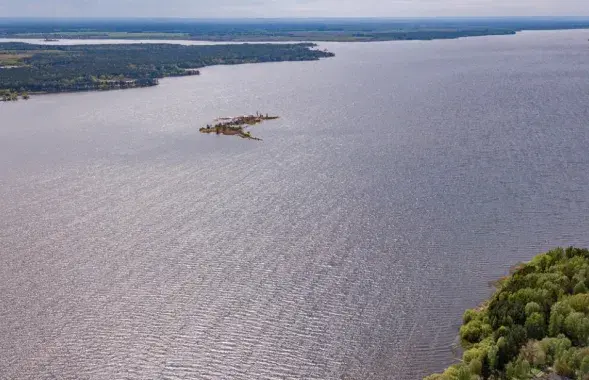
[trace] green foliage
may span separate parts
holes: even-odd
[[[564,302],[557,302],[552,306],[549,321],[549,336],[556,336],[564,331],[564,325],[565,319],[573,310],[569,304]]]
[[[158,84],[158,78],[199,74],[194,69],[212,65],[224,65],[245,63],[317,60],[334,54],[310,48],[315,46],[309,43],[291,44],[245,44],[190,46],[174,44],[71,45],[50,46],[19,43],[0,43],[0,55],[13,54],[23,57],[23,66],[0,71],[0,84],[5,88],[12,91],[49,92],[76,91],[151,86]]]
[[[479,318],[479,315],[475,310],[471,309],[467,309],[463,315],[463,324],[467,324],[471,321]]]
[[[586,379],[589,375],[589,357],[585,356],[581,361],[579,368],[578,375],[577,377],[582,379]]]
[[[525,323],[525,326],[528,338],[533,339],[542,339],[546,334],[546,326],[545,319],[543,315],[539,313],[534,313],[528,317]]]
[[[470,373],[474,375],[479,376],[482,374],[483,364],[481,359],[474,359],[469,363],[469,367]]]
[[[18,100],[18,93],[15,91],[8,89],[0,89],[0,100],[5,101],[14,101]]]
[[[456,380],[473,380],[473,374],[471,374],[470,368],[466,366],[461,366],[458,371],[456,378]]]
[[[90,19],[61,19],[57,25],[54,20],[37,19],[33,24],[28,20],[2,19],[0,16],[0,36],[35,38],[82,38],[188,39],[222,41],[267,41],[271,40],[357,41],[413,40],[417,39],[428,40],[439,38],[453,38],[471,36],[512,34],[524,29],[538,30],[549,29],[589,28],[589,21],[583,18],[559,19],[544,18],[526,19],[507,18],[503,19],[476,18],[450,19],[446,18],[418,19],[392,19],[354,20],[350,19],[312,20],[216,20],[212,22],[199,20],[137,19],[130,22],[125,19],[116,20]]]
[[[528,317],[535,313],[539,313],[543,312],[543,310],[541,306],[538,303],[534,302],[529,302],[525,307],[525,312]]]
[[[465,350],[462,365],[454,366],[438,378],[442,380],[462,378],[501,379],[531,379],[534,375],[552,371],[567,378],[589,380],[589,293],[587,289],[589,274],[589,250],[569,247],[555,249],[534,258],[529,263],[520,265],[511,276],[504,279],[485,307],[465,312],[460,333]]]
[[[573,342],[577,345],[587,345],[589,336],[589,320],[584,313],[578,312],[573,312],[567,316],[564,322],[564,327],[566,335],[570,337]]]
[[[508,379],[512,379],[525,380],[532,378],[531,371],[531,367],[527,360],[518,359],[514,362],[507,364],[505,372]]]
[[[513,324],[521,324],[525,322],[525,303],[515,299],[508,299],[509,294],[502,294],[492,300],[488,308],[488,312],[492,327],[496,329],[502,326],[509,326]]]
[[[567,304],[574,310],[578,312],[585,313],[589,312],[589,294],[576,294],[566,299]]]
[[[572,347],[572,342],[562,334],[555,338],[544,338],[540,343],[541,346],[546,355],[546,364],[552,364],[556,359],[560,357],[567,351]]]
[[[585,293],[587,292],[587,288],[584,282],[582,281],[581,281],[576,284],[573,290],[574,295],[575,294],[580,294]]]
[[[519,325],[515,325],[510,328],[508,328],[506,336],[501,336],[496,342],[497,348],[497,352],[494,364],[493,369],[500,372],[504,370],[505,366],[518,354],[521,345],[525,343],[527,336],[525,329]]]
[[[478,320],[473,320],[468,323],[464,325],[460,328],[460,335],[463,340],[470,343],[475,343],[479,342],[482,338],[482,323]]]
[[[569,349],[557,357],[554,363],[554,370],[558,375],[570,378],[574,377],[575,373],[575,369],[572,365],[573,358],[572,353]]]
[[[545,302],[550,299],[550,291],[546,289],[540,288],[525,288],[519,290],[513,294],[509,295],[509,299],[513,302],[517,302],[519,304],[527,305],[528,303],[533,302],[540,304]]]

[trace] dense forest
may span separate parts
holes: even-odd
[[[201,73],[196,69],[211,65],[225,65],[247,63],[315,60],[334,55],[328,52],[312,49],[314,45],[309,43],[293,44],[247,44],[192,46],[169,44],[84,45],[62,46],[36,45],[21,43],[1,43],[0,48],[0,99],[14,100],[15,93],[34,92],[58,92],[151,86],[157,84],[159,78],[172,76],[197,75]]]
[[[0,37],[43,38],[98,38],[189,39],[219,41],[374,41],[395,40],[422,40],[454,38],[471,36],[513,34],[522,30],[540,30],[589,28],[589,18],[561,17],[536,17],[522,18],[462,18],[350,19],[305,19],[223,20],[161,19],[79,19],[0,19]]]
[[[427,380],[519,379],[547,378],[551,373],[571,379],[589,379],[589,250],[570,247],[566,249],[555,249],[535,257],[532,261],[518,266],[512,275],[500,281],[496,292],[487,303],[476,309],[466,311],[460,333],[462,344],[465,350],[461,362],[450,367],[442,374],[430,375]]]

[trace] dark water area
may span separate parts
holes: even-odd
[[[492,292],[487,283],[505,274],[512,265],[557,245],[589,245],[587,226],[589,204],[589,31],[558,31],[444,41],[320,44],[338,56],[316,62],[263,64],[204,68],[201,76],[162,80],[160,86],[135,90],[42,96],[0,106],[0,379],[416,379],[453,363],[453,346],[464,309],[476,306]],[[252,131],[262,142],[201,134],[197,130],[217,117],[257,112],[281,115],[281,119],[256,126]]]

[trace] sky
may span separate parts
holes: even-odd
[[[589,16],[589,0],[0,0],[0,17],[173,17],[196,18],[245,18],[304,17],[424,17],[447,16]]]

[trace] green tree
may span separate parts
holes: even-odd
[[[480,341],[482,337],[482,323],[478,320],[471,320],[470,322],[460,327],[460,338],[470,343],[475,343]]]
[[[574,343],[580,345],[586,345],[588,341],[589,335],[589,320],[583,313],[577,312],[573,312],[567,316],[564,322],[565,333],[569,336]]]
[[[546,336],[546,328],[545,319],[543,315],[537,312],[530,315],[527,319],[525,323],[526,333],[527,331],[527,337],[531,339],[541,339]]]
[[[507,379],[522,380],[532,379],[530,364],[525,360],[517,360],[516,362],[510,363],[506,366],[506,371]]]
[[[477,358],[477,359],[472,360],[469,364],[469,369],[471,374],[476,375],[481,375],[482,373],[483,365],[481,360]]]
[[[572,357],[570,350],[562,352],[555,360],[554,365],[554,370],[558,375],[563,376],[570,378],[573,378],[575,374],[575,370],[572,365]]]
[[[473,380],[473,376],[470,371],[470,368],[466,366],[461,366],[458,370],[457,377],[456,375],[456,380]]]
[[[582,359],[580,366],[577,376],[577,377],[584,380],[588,378],[589,376],[589,357],[587,356]]]
[[[525,310],[526,316],[528,316],[528,317],[534,313],[541,313],[543,310],[541,306],[537,303],[532,301],[527,304],[526,303]]]
[[[566,318],[568,314],[572,312],[572,308],[567,304],[563,302],[557,302],[552,306],[550,315],[549,326],[549,336],[556,336],[564,331],[564,323]]]
[[[578,294],[587,293],[587,288],[584,282],[581,281],[577,283],[574,288],[573,291],[574,294]]]
[[[471,309],[467,309],[463,315],[463,324],[467,324],[471,321],[478,318],[478,314],[475,310]]]

